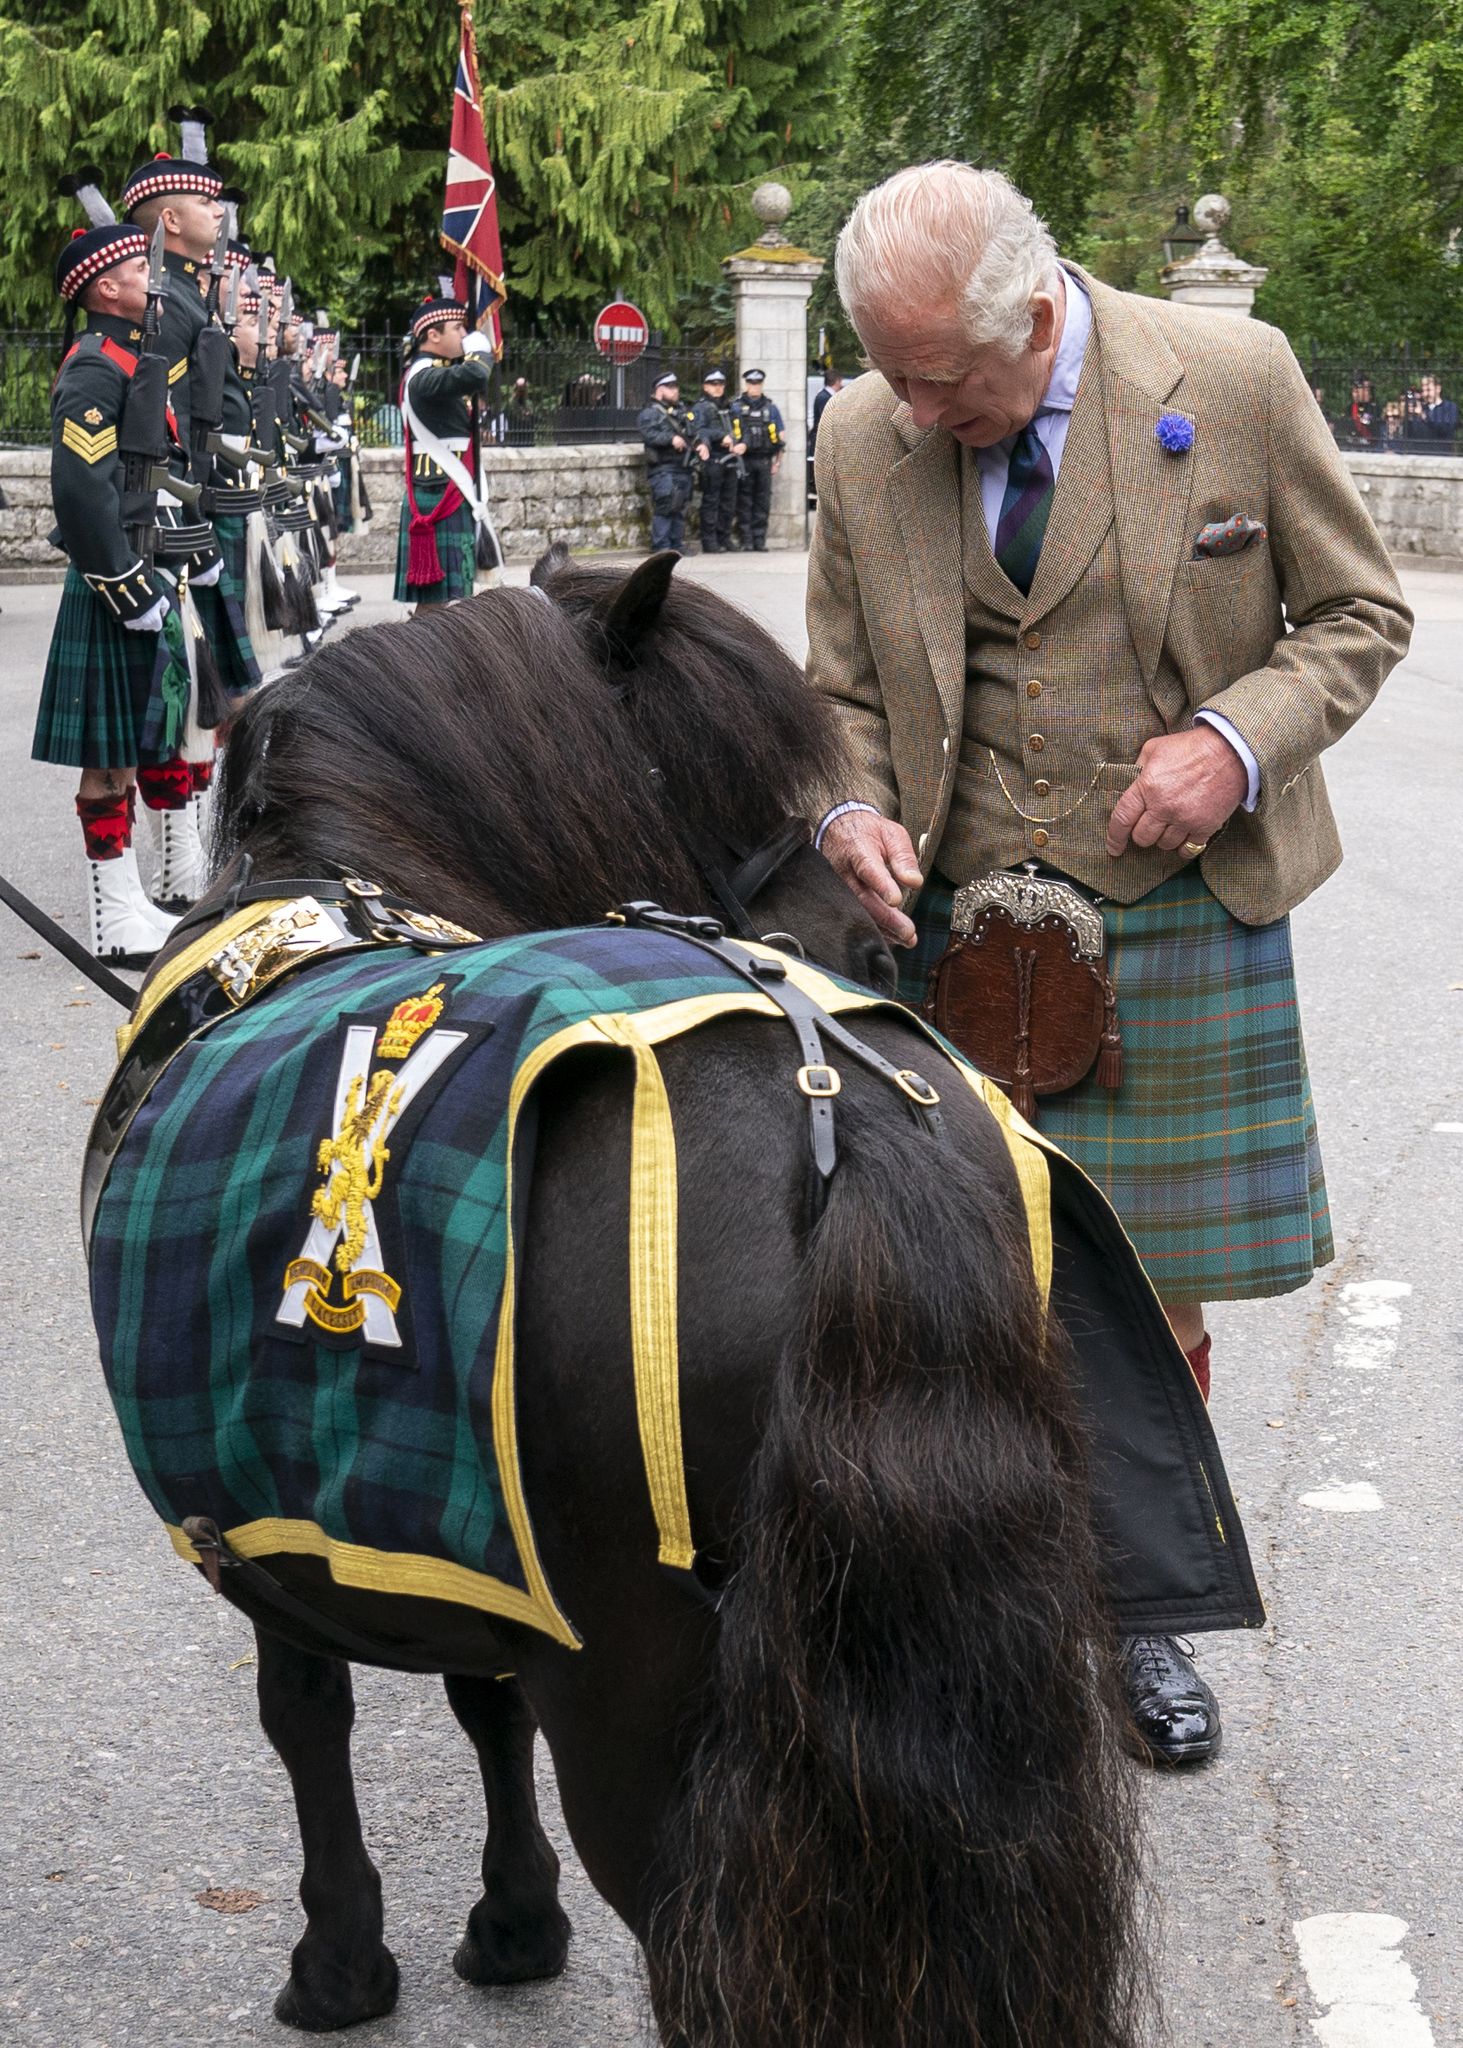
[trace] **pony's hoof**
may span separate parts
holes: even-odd
[[[453,1958],[454,1971],[466,1981],[480,1985],[512,1984],[560,1975],[566,1965],[571,1927],[566,1915],[555,1905],[548,1914],[511,1923],[474,1911],[469,1920],[468,1929]]]
[[[294,1970],[273,2004],[276,2020],[302,2031],[319,2032],[333,2031],[388,2014],[396,2007],[399,1991],[399,1971],[393,1955],[385,1948],[360,1984],[343,1981],[329,1988],[307,1984]]]

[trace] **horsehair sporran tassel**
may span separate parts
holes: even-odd
[[[1018,947],[1015,952],[1017,987],[1017,1030],[1011,1100],[1018,1113],[1029,1122],[1035,1124],[1036,1102],[1032,1081],[1031,1053],[1031,1009],[1033,974],[1037,956],[1034,950]]]
[[[1110,979],[1104,976],[1104,1020],[1101,1038],[1101,1048],[1095,1070],[1095,1079],[1098,1086],[1114,1092],[1121,1088],[1123,1077],[1123,1055],[1121,1031],[1118,1016],[1116,992]]]

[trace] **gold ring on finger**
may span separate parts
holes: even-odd
[[[1182,846],[1182,851],[1187,858],[1195,858],[1206,850],[1208,842],[1201,842],[1187,839]]]

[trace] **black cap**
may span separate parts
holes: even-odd
[[[415,310],[410,323],[410,338],[414,344],[430,327],[457,324],[467,325],[468,309],[465,303],[454,298],[428,294]]]
[[[149,254],[149,240],[141,230],[127,223],[111,223],[87,229],[77,229],[59,254],[55,268],[55,283],[62,300],[69,305],[95,278],[124,261]]]
[[[765,382],[765,372],[759,368],[751,368],[743,372],[743,381],[747,383],[758,383]]]
[[[128,216],[147,199],[182,194],[192,194],[218,200],[224,185],[224,178],[208,165],[184,158],[175,158],[161,151],[156,157],[135,169],[129,177],[121,195],[123,216]]]
[[[664,386],[673,385],[679,386],[679,379],[677,373],[673,370],[666,370],[656,377],[654,389],[658,389]]]
[[[719,366],[712,366],[703,372],[702,377],[703,383],[715,382],[726,383],[726,372]]]

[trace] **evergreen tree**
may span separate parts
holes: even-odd
[[[172,103],[207,104],[217,118],[210,140],[222,170],[249,193],[245,230],[300,282],[302,301],[319,295],[359,323],[392,315],[435,275],[458,15],[436,0],[209,0],[26,0],[24,16],[0,14],[0,144],[10,168],[10,204],[0,225],[0,302],[12,322],[55,318],[48,273],[57,247],[78,217],[54,192],[57,177],[78,163],[97,162],[111,194],[143,156],[177,144],[164,112]],[[785,165],[795,178],[832,132],[837,10],[808,0],[772,7],[750,0],[503,0],[477,21],[481,82],[499,186],[512,324],[577,322],[619,285],[635,295],[655,323],[672,323],[681,294],[714,281],[719,259],[751,230],[743,203],[759,178]]]

